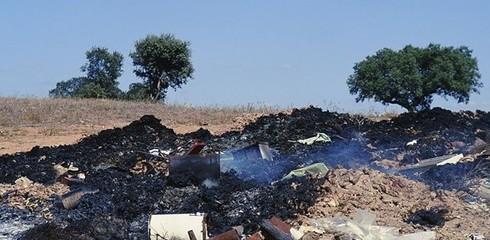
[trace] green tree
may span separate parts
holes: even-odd
[[[83,85],[87,83],[87,78],[85,77],[76,77],[69,80],[63,81],[57,83],[55,88],[49,91],[49,96],[52,97],[59,98],[63,98],[74,97]]]
[[[137,76],[142,78],[145,86],[147,87],[150,98],[155,101],[164,101],[169,86],[176,90],[192,78],[193,68],[191,61],[191,56],[190,43],[179,39],[170,34],[163,34],[159,36],[153,35],[149,35],[145,38],[136,42],[134,51],[130,55],[136,68],[134,72]]]
[[[150,100],[149,96],[150,97],[148,89],[146,85],[142,83],[133,83],[129,85],[129,89],[126,93],[125,95],[125,99],[130,100],[134,100],[138,101],[145,100]]]
[[[49,95],[52,97],[69,97],[92,98],[117,98],[123,93],[118,87],[117,78],[121,76],[123,56],[117,52],[110,53],[107,48],[101,48],[95,47],[86,52],[87,63],[81,67],[81,71],[87,75],[83,77],[76,77],[66,81],[61,81],[56,84],[56,88],[49,91]]]
[[[108,94],[106,90],[103,87],[96,83],[92,82],[85,83],[87,84],[82,85],[80,89],[74,94],[74,97],[81,98],[108,98]]]
[[[81,67],[82,72],[86,73],[87,78],[89,82],[99,85],[104,91],[106,97],[111,98],[117,98],[121,93],[118,86],[117,78],[121,76],[123,70],[122,69],[123,55],[115,51],[111,53],[107,48],[94,47],[86,52],[87,63]]]
[[[437,44],[431,44],[425,48],[420,48],[409,45],[398,51],[385,48],[380,50],[373,56],[369,56],[364,60],[355,64],[353,74],[348,78],[347,83],[351,94],[356,95],[356,102],[373,99],[384,104],[398,104],[411,112],[429,109],[434,95],[448,96],[455,98],[460,103],[467,103],[471,93],[479,93],[478,88],[482,87],[476,58],[472,57],[472,51],[466,47],[443,47]]]

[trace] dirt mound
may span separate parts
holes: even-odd
[[[308,214],[302,216],[298,222],[308,222],[308,218],[332,217],[337,214],[353,217],[358,209],[369,210],[377,215],[377,225],[398,227],[401,233],[410,233],[418,231],[435,230],[438,235],[438,239],[463,239],[470,234],[478,232],[486,236],[490,236],[489,210],[482,206],[476,205],[469,205],[455,193],[447,191],[431,191],[427,185],[398,176],[391,176],[377,171],[365,169],[357,170],[336,169],[329,172],[324,182],[321,186],[321,191],[315,204],[308,210]]]
[[[101,131],[101,132],[83,139],[78,144],[54,147],[33,148],[30,152],[11,155],[6,155],[0,156],[0,161],[3,165],[0,169],[0,175],[2,175],[0,182],[7,183],[12,183],[20,177],[25,176],[36,182],[43,183],[53,183],[56,177],[56,173],[53,169],[53,165],[58,164],[65,166],[74,165],[78,167],[83,171],[87,171],[96,166],[102,164],[125,168],[132,163],[125,160],[132,158],[139,153],[147,154],[148,150],[156,147],[164,149],[167,148],[175,148],[174,142],[176,138],[174,131],[160,124],[160,121],[153,116],[144,116],[139,120],[135,121],[125,127]]]

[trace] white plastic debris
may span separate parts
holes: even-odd
[[[355,217],[352,220],[344,216],[337,216],[333,218],[310,219],[310,224],[317,229],[324,232],[340,232],[348,235],[352,235],[356,236],[356,239],[365,240],[435,240],[435,232],[430,231],[424,232],[419,232],[410,234],[400,235],[397,228],[374,225],[376,216],[365,210],[358,210]]]
[[[206,215],[199,213],[194,214],[191,213],[187,214],[169,214],[151,215],[149,221],[148,227],[149,237],[150,240],[173,239],[189,239],[188,231],[192,230],[195,235],[197,240],[202,240],[206,239],[207,234],[206,229]]]
[[[298,240],[302,239],[303,235],[304,237],[304,232],[301,231],[301,230],[293,228],[291,228],[290,231],[290,233],[292,237],[294,240]]]
[[[471,234],[466,237],[466,239],[471,240],[484,240],[486,239],[485,236],[481,235],[483,234],[475,233],[473,233]]]
[[[411,141],[406,143],[406,146],[412,146],[416,144],[417,144],[417,140],[413,140]]]
[[[448,164],[455,164],[459,162],[463,157],[463,154],[459,154],[457,155],[456,155],[452,157],[437,164],[437,166],[440,166]]]
[[[156,149],[157,148],[149,150],[149,153],[154,156],[159,156],[157,157],[161,156],[168,155],[173,151],[171,150],[164,150]]]
[[[297,142],[302,144],[311,145],[316,142],[322,142],[327,143],[331,142],[331,139],[327,134],[323,133],[318,133],[314,136],[306,139],[294,140],[290,140],[290,142]]]

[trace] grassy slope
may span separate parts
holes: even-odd
[[[235,118],[244,116],[248,114],[264,114],[278,112],[279,109],[270,107],[249,105],[245,106],[225,107],[196,107],[188,105],[164,104],[145,102],[136,102],[120,101],[97,99],[70,99],[16,98],[0,98],[0,127],[51,126],[89,124],[95,124],[100,125],[109,124],[113,122],[126,122],[134,120],[146,114],[151,114],[161,119],[165,124],[172,125],[198,125],[207,124],[211,125],[230,124]]]

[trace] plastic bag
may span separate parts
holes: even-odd
[[[310,224],[317,229],[323,231],[334,231],[356,236],[360,240],[435,240],[435,232],[430,231],[426,232],[420,232],[404,235],[400,235],[397,228],[374,225],[376,216],[365,210],[358,210],[355,217],[352,220],[344,216],[337,216],[333,218],[310,219]]]

